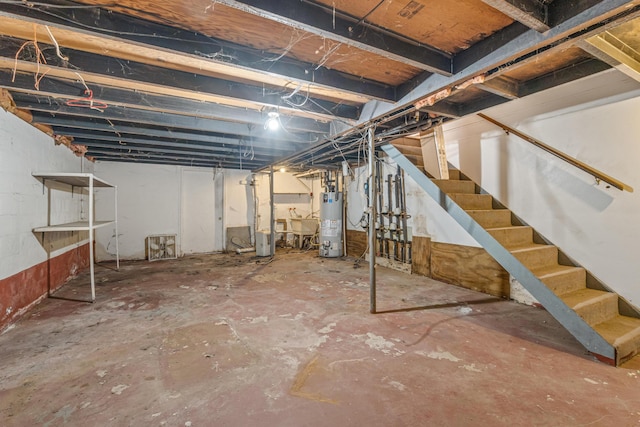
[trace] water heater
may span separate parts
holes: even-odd
[[[342,250],[343,245],[342,234],[342,221],[343,207],[342,193],[338,192],[325,192],[321,193],[320,214],[319,254],[322,257],[339,257],[343,255]]]

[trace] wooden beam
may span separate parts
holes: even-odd
[[[427,71],[444,75],[451,75],[452,68],[451,59],[447,54],[429,46],[415,42],[411,43],[400,39],[391,34],[371,25],[367,25],[356,17],[348,17],[344,14],[337,13],[333,14],[327,13],[322,7],[298,0],[265,1],[261,0],[217,0],[217,2],[242,11],[281,23],[336,42],[351,46]]]
[[[640,52],[625,43],[609,32],[606,31],[596,36],[592,37],[580,42],[578,46],[598,59],[604,62],[630,77],[640,82]]]
[[[254,110],[226,106],[208,102],[201,102],[182,98],[156,94],[94,84],[90,85],[94,101],[106,104],[110,106],[118,106],[144,110],[217,120],[222,120],[240,123],[249,123],[259,126],[263,126],[267,118],[266,113]],[[14,92],[40,96],[48,96],[66,101],[82,99],[86,98],[84,85],[78,81],[73,81],[45,76],[39,80],[38,90],[34,88],[34,75],[19,72],[14,75],[8,70],[0,70],[0,87],[8,89]],[[284,126],[291,131],[306,132],[328,134],[330,130],[329,124],[316,121],[311,119],[298,117],[289,117],[282,115],[281,119]]]
[[[394,100],[393,89],[385,85],[361,79],[350,78],[339,72],[325,69],[316,69],[310,64],[290,59],[286,61],[267,61],[263,52],[213,39],[199,34],[157,24],[102,9],[56,9],[55,15],[37,6],[31,7],[26,5],[0,3],[0,34],[32,41],[35,35],[39,41],[51,41],[51,34],[61,47],[101,54],[107,53],[113,57],[181,71],[214,77],[224,77],[240,82],[252,81],[283,88],[302,86],[313,95],[362,103],[371,99]],[[214,52],[211,56],[205,52]]]
[[[226,164],[235,164],[237,161],[229,162],[233,157],[226,155],[222,155],[210,153],[201,153],[182,150],[175,150],[162,148],[126,146],[109,146],[105,144],[96,143],[90,144],[79,143],[74,141],[73,143],[77,145],[82,145],[88,147],[87,155],[91,156],[97,154],[114,156],[118,155],[130,158],[142,158],[195,160],[206,161],[222,162]],[[269,161],[273,161],[273,158],[267,158],[259,161],[243,158],[242,163],[249,167],[256,167]],[[235,156],[239,164],[242,154]]]
[[[143,92],[213,103],[229,106],[259,110],[270,107],[278,108],[282,114],[325,121],[340,120],[351,122],[359,116],[359,109],[342,101],[335,102],[312,98],[305,89],[300,89],[296,95],[291,96],[296,87],[286,89],[270,88],[266,91],[263,85],[258,86],[164,68],[70,49],[64,49],[68,62],[61,60],[55,53],[55,48],[45,43],[39,43],[47,62],[46,77],[74,80],[81,86],[80,76],[88,83],[125,89],[135,92]],[[13,75],[13,70],[36,74],[39,68],[36,63],[22,60],[16,61],[15,56],[25,41],[0,35],[0,67]],[[27,55],[35,53],[28,49],[22,53]],[[302,106],[293,106],[286,101]],[[73,64],[74,68],[70,68],[68,64]]]
[[[522,97],[563,84],[607,70],[611,68],[608,64],[596,59],[589,59],[569,66],[529,81],[520,85],[519,92],[520,96]]]
[[[253,138],[249,140],[245,138],[186,131],[174,128],[160,128],[131,123],[124,123],[117,121],[107,121],[94,118],[82,118],[57,114],[54,116],[47,112],[36,112],[32,113],[34,122],[51,125],[57,134],[84,137],[90,137],[99,139],[103,136],[127,136],[127,135],[148,137],[157,140],[164,139],[173,141],[196,142],[201,142],[232,147],[252,143],[254,147],[262,148],[275,151],[289,151],[291,146],[279,142],[261,138]]]
[[[435,127],[434,130],[436,152],[438,160],[438,164],[440,175],[440,179],[449,180],[449,171],[446,152],[446,147],[442,125],[440,124]]]
[[[228,146],[217,144],[201,144],[191,141],[163,141],[155,139],[151,140],[133,136],[97,136],[93,134],[71,133],[66,133],[63,135],[73,138],[74,143],[86,145],[102,144],[102,146],[129,148],[138,147],[137,149],[155,148],[171,150],[172,149],[187,150],[196,154],[200,153],[207,154],[238,155],[238,153],[248,153],[248,155],[274,157],[283,153],[281,150],[273,150],[254,147],[248,142],[244,145]]]
[[[519,83],[513,79],[503,76],[496,76],[498,77],[485,79],[483,83],[476,84],[475,86],[483,90],[497,95],[507,99],[515,99],[519,98]]]
[[[498,10],[506,15],[530,28],[540,32],[544,32],[550,29],[548,22],[548,12],[546,4],[536,0],[481,0],[485,3]]]
[[[514,54],[522,49],[521,45],[515,41],[530,30],[539,36],[535,30],[532,30],[519,22],[515,22],[510,25],[485,38],[455,55],[453,62],[454,65],[453,70],[456,75],[468,69],[473,66],[484,63],[489,58],[497,52],[510,52]],[[441,76],[433,76],[426,80],[436,80],[433,78]]]
[[[81,139],[95,141],[109,141],[119,143],[130,143],[146,145],[156,145],[160,147],[168,147],[189,148],[197,150],[227,152],[231,153],[236,152],[241,149],[252,150],[256,153],[278,154],[281,155],[292,151],[291,148],[284,147],[282,144],[266,143],[252,139],[240,140],[232,140],[228,138],[223,138],[207,135],[200,141],[192,139],[175,138],[170,132],[165,131],[160,137],[150,135],[148,128],[139,128],[137,133],[122,133],[118,131],[109,131],[100,132],[83,129],[76,129],[72,128],[55,126],[53,129],[56,134],[68,136],[77,140]]]
[[[252,126],[245,124],[198,118],[174,114],[162,113],[118,106],[110,106],[102,111],[95,109],[87,108],[71,107],[55,99],[49,97],[35,96],[19,93],[14,93],[14,100],[18,107],[34,111],[43,111],[70,116],[94,118],[169,127],[221,134],[249,137],[265,138],[293,143],[310,143],[316,141],[316,137],[309,134],[288,132],[283,130],[268,133],[262,126]]]
[[[213,168],[218,167],[233,169],[242,169],[253,170],[253,168],[249,165],[240,166],[239,162],[221,162],[213,160],[183,159],[176,160],[169,158],[123,158],[122,155],[116,155],[102,154],[98,153],[94,154],[88,153],[87,155],[99,161],[144,164],[163,164],[176,165]]]

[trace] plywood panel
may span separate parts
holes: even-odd
[[[525,81],[542,76],[554,71],[571,65],[590,57],[587,53],[576,47],[572,47],[564,50],[555,49],[535,57],[535,60],[527,61],[520,66],[504,74],[506,76],[518,81]]]
[[[480,248],[434,242],[431,242],[431,278],[500,297],[508,297],[510,288],[509,281],[509,275],[484,249]]]
[[[424,237],[414,236],[412,240],[412,273],[430,277],[431,275],[431,269],[430,265],[431,261],[431,239],[428,237]]]
[[[367,248],[367,235],[364,231],[348,230],[347,229],[346,236],[347,256],[360,257],[364,253]]]
[[[209,36],[265,51],[265,61],[285,61],[287,56],[313,64],[317,67],[321,66],[392,85],[398,85],[419,74],[421,70],[385,58],[368,52],[331,41],[268,19],[249,14],[209,0],[195,0],[188,2],[177,2],[169,0],[122,0],[112,10],[184,29],[196,31]],[[206,55],[214,55],[223,53],[218,46],[212,44],[210,52],[201,52]],[[97,5],[104,4],[104,0],[81,0],[84,3]],[[332,18],[327,14],[327,20]]]
[[[511,24],[513,20],[479,0],[401,0],[399,1],[386,1],[366,18],[369,22],[425,44],[435,47],[446,52],[455,53],[467,48],[476,42]],[[320,0],[319,2],[331,7],[335,7],[353,16],[360,18],[364,17],[379,4],[380,0]]]

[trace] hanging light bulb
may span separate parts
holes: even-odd
[[[273,111],[268,113],[268,117],[264,125],[265,129],[272,131],[276,131],[278,130],[280,126],[279,121],[279,114]]]

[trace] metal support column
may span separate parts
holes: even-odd
[[[371,202],[370,207],[368,232],[369,260],[370,292],[370,313],[376,313],[376,274],[375,267],[376,245],[376,200],[377,200],[376,179],[374,136],[374,131],[373,127],[369,127],[368,132],[369,172],[369,194]]]
[[[118,199],[117,186],[114,186],[114,205],[115,233],[116,255],[116,267],[118,271],[120,267],[119,252],[119,241],[118,218]]]
[[[270,168],[270,189],[269,187],[270,195],[270,255],[272,258],[275,254],[275,214],[274,191],[274,169],[272,165]]]
[[[96,297],[95,292],[94,252],[94,242],[95,238],[94,233],[94,179],[93,175],[89,175],[89,219],[88,223],[89,243],[89,249],[90,253],[89,257],[90,269],[91,295],[91,303],[95,302]]]

